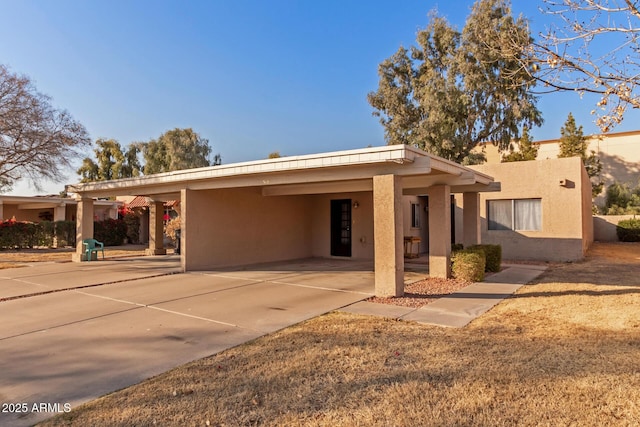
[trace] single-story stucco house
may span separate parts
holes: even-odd
[[[39,222],[47,220],[50,221],[76,221],[76,214],[77,200],[72,198],[67,198],[52,196],[20,196],[2,195],[0,198],[0,219],[4,220],[13,219],[20,221]],[[118,209],[124,203],[110,200],[94,200],[94,219],[99,220],[112,219],[116,219],[118,214]]]
[[[525,171],[535,171],[535,166],[525,165],[511,171],[466,167],[408,146],[388,146],[255,161],[179,171],[112,181],[68,185],[67,190],[78,197],[78,248],[73,260],[83,261],[81,240],[93,236],[93,198],[108,196],[143,195],[150,199],[150,254],[163,254],[162,235],[163,204],[168,200],[180,200],[182,213],[181,255],[183,271],[204,270],[218,267],[315,257],[336,257],[374,260],[376,295],[401,295],[403,291],[405,239],[417,234],[424,243],[419,250],[428,253],[430,276],[449,277],[451,245],[457,241],[467,246],[493,236],[493,231],[505,232],[504,227],[512,227],[508,236],[520,234],[524,240],[536,238],[536,232],[550,244],[554,244],[551,234],[556,233],[562,238],[566,233],[556,228],[553,217],[568,216],[568,209],[583,212],[584,196],[572,197],[586,190],[581,174],[582,164],[571,159],[561,159],[562,167],[550,165],[555,174],[545,173],[524,179]],[[541,181],[538,190],[523,191],[521,195],[509,184],[507,193],[500,195],[501,184],[510,178],[519,179],[518,185],[532,186],[535,179]],[[525,229],[540,223],[540,230],[519,230],[521,204],[518,199],[534,200],[526,210],[535,213],[527,221]],[[582,235],[568,233],[585,250],[591,236],[583,231]],[[555,192],[573,190],[559,197],[572,206],[555,206]],[[518,204],[509,211],[506,200]],[[550,234],[545,231],[547,224],[554,224]]]

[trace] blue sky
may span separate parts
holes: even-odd
[[[221,153],[223,164],[265,158],[272,151],[293,155],[384,145],[383,129],[366,100],[367,93],[377,88],[377,65],[403,45],[407,47],[414,44],[416,32],[427,25],[427,13],[435,8],[461,29],[473,1],[289,0],[134,1],[0,0],[3,21],[0,27],[0,61],[16,72],[30,76],[40,91],[53,97],[53,105],[66,109],[89,130],[91,138],[116,138],[123,146],[135,141],[146,141],[176,127],[190,127],[209,140],[215,153]],[[575,93],[543,95],[538,103],[546,123],[532,132],[535,139],[556,138],[570,110],[588,134],[598,131],[589,112],[594,104],[581,101]],[[534,29],[541,29],[549,18],[537,11],[538,2],[515,1],[513,10],[530,18]],[[26,183],[19,184],[12,193],[26,195],[38,193]],[[635,113],[614,131],[634,130]],[[64,184],[45,184],[44,193],[58,193]],[[79,177],[70,170],[66,183],[78,182]]]

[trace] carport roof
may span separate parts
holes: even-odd
[[[372,176],[390,174],[402,176],[404,194],[424,194],[431,185],[450,184],[452,192],[481,191],[499,191],[499,183],[494,183],[492,177],[404,144],[270,159],[191,169],[117,180],[67,185],[67,191],[82,197],[98,197],[128,195],[144,195],[159,200],[177,199],[181,189],[199,190],[244,187],[260,187],[264,195],[317,194],[333,192],[358,191],[372,191]]]

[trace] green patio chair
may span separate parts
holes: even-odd
[[[104,261],[104,244],[94,239],[84,239],[83,244],[85,248],[85,253],[87,261],[91,261],[93,252],[95,252],[97,257],[97,255],[100,250]]]

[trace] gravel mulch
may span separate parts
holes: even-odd
[[[377,303],[387,304],[408,307],[419,308],[439,298],[450,294],[471,284],[472,283],[456,279],[430,278],[425,279],[405,286],[405,294],[401,297],[371,297],[366,301]]]

